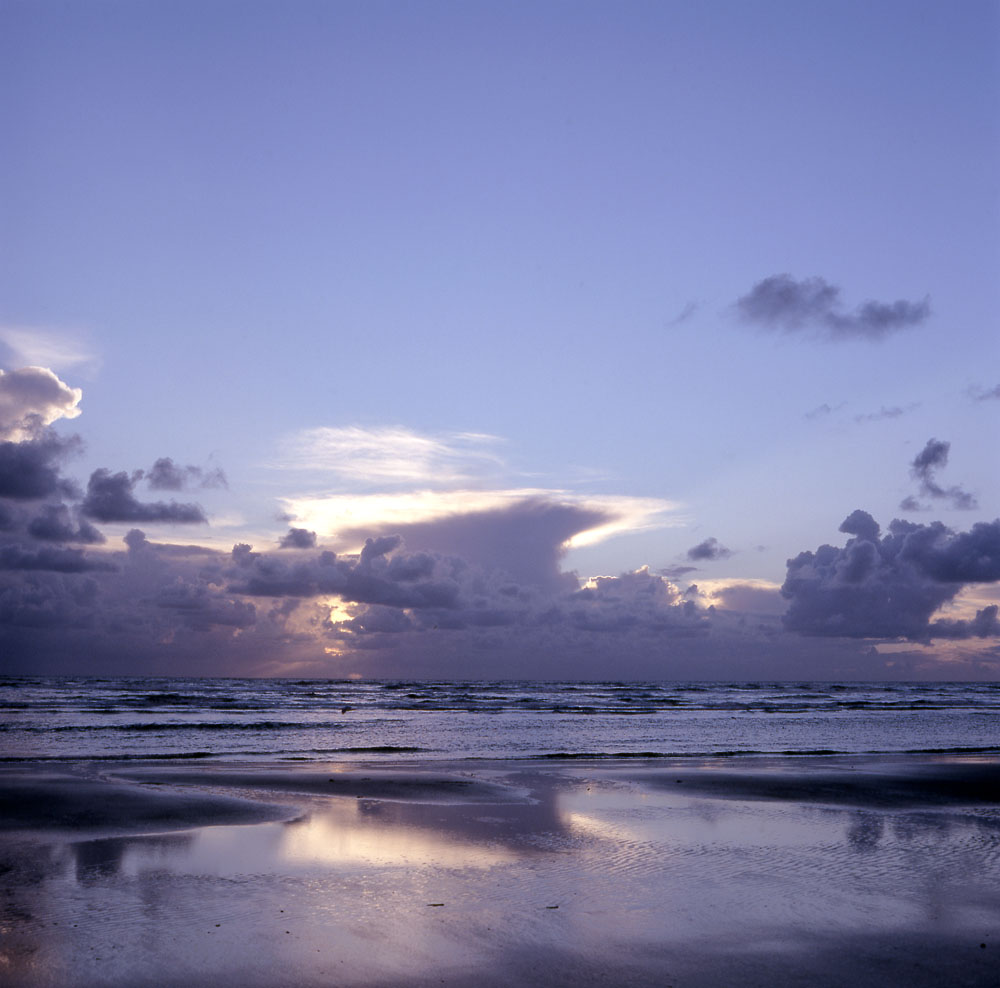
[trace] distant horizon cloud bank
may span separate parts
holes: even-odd
[[[974,589],[1000,582],[1000,521],[975,523],[967,532],[893,519],[885,536],[871,514],[857,509],[839,527],[849,538],[842,548],[825,545],[789,560],[785,582],[721,576],[688,583],[698,566],[680,564],[655,571],[644,565],[613,574],[583,575],[561,568],[567,549],[686,523],[678,502],[534,487],[448,486],[507,469],[495,451],[499,438],[469,432],[427,437],[409,429],[344,427],[305,431],[319,443],[309,466],[347,485],[381,480],[386,488],[280,497],[286,529],[262,548],[238,541],[229,552],[213,546],[150,539],[140,527],[127,530],[120,547],[108,543],[100,524],[208,526],[212,518],[195,502],[142,499],[141,487],[154,491],[229,491],[223,470],[156,457],[149,468],[92,470],[85,489],[62,473],[65,459],[82,445],[78,436],[61,437],[52,423],[77,418],[82,393],[42,367],[0,375],[0,572],[0,640],[14,670],[75,671],[80,654],[115,670],[274,674],[284,667],[334,671],[345,660],[356,674],[396,673],[460,675],[474,655],[494,674],[563,676],[601,670],[639,677],[692,676],[860,675],[882,645],[897,668],[998,671],[998,604]],[[938,484],[951,444],[931,438],[910,466],[924,496],[954,508],[975,505],[963,489]],[[736,553],[712,535],[686,551],[690,563],[722,564]],[[812,658],[802,658],[801,641],[830,641],[811,650]],[[411,489],[434,475],[437,485]]]

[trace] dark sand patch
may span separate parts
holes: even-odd
[[[880,808],[902,808],[1000,805],[1000,761],[993,757],[905,758],[886,756],[857,756],[849,760],[841,756],[830,758],[772,758],[746,759],[736,769],[731,762],[707,761],[699,767],[680,762],[665,768],[659,763],[629,777],[644,785],[666,788],[686,786],[689,791],[726,798],[780,800]]]
[[[75,836],[85,832],[142,832],[183,829],[220,824],[247,824],[289,818],[289,806],[272,805],[262,801],[193,792],[184,792],[112,782],[101,778],[49,772],[42,774],[2,771],[0,775],[0,830],[59,830]]]

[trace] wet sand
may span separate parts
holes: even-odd
[[[1000,985],[1000,761],[995,756],[904,756],[885,757],[812,756],[622,761],[604,759],[387,764],[54,763],[42,768],[9,763],[0,770],[0,937],[0,983],[15,986],[297,986],[558,985],[717,986]]]

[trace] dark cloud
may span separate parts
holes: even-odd
[[[410,631],[415,627],[414,622],[405,611],[381,605],[372,605],[365,608],[359,615],[345,623],[345,627],[355,634],[396,634]]]
[[[104,468],[93,471],[88,484],[87,493],[81,507],[82,514],[101,522],[204,523],[208,521],[199,505],[173,502],[141,503],[133,495],[134,479],[124,472],[113,474]]]
[[[559,563],[565,552],[565,545],[573,536],[613,519],[609,513],[576,505],[539,499],[526,499],[504,508],[456,514],[430,521],[392,526],[392,534],[400,535],[411,552],[427,551],[444,556],[461,558],[470,564],[505,573],[514,582],[552,592],[569,587],[574,581],[561,571]],[[339,534],[346,538],[364,537],[365,532],[348,530]]]
[[[0,639],[6,659],[15,660],[19,651],[25,652],[32,669],[39,655],[39,639],[25,635],[24,629],[32,629],[43,633],[48,641],[52,632],[62,629],[92,629],[95,624],[95,606],[99,597],[99,588],[96,580],[88,576],[66,576],[55,571],[0,574]],[[54,642],[57,651],[64,651],[66,641],[57,637]],[[66,669],[66,657],[61,661]]]
[[[669,567],[665,567],[659,570],[661,575],[671,580],[679,579],[689,573],[698,571],[698,567],[683,565],[677,565]]]
[[[155,595],[154,602],[157,607],[175,612],[188,627],[202,631],[215,627],[246,628],[256,624],[256,609],[252,603],[230,598],[206,585],[186,583],[182,580],[178,580]]]
[[[939,485],[936,478],[937,471],[947,466],[950,443],[931,438],[911,463],[911,474],[920,484],[920,493],[935,500],[947,501],[949,507],[959,510],[973,510],[979,507],[975,496],[958,486],[945,488]],[[914,511],[923,509],[917,497],[910,495],[901,502],[900,509],[906,511]]]
[[[87,557],[82,550],[55,546],[27,547],[15,544],[0,545],[0,570],[39,570],[66,573],[81,573],[91,571],[115,571],[118,567],[107,561]]]
[[[63,439],[50,430],[46,430],[33,439],[18,442],[0,441],[0,497],[18,500],[29,500],[56,497],[75,497],[79,494],[76,485],[60,476],[57,464],[68,455],[78,450],[82,444],[77,437]]]
[[[302,549],[310,549],[316,547],[317,540],[316,533],[302,528],[297,528],[291,527],[288,532],[280,541],[279,548]]]
[[[880,340],[894,333],[920,324],[930,316],[929,299],[916,302],[901,300],[891,303],[866,301],[848,313],[843,310],[840,288],[819,277],[797,280],[786,273],[763,279],[746,295],[737,300],[736,307],[743,320],[768,329],[789,333],[812,332],[831,341],[854,340]]]
[[[564,608],[569,622],[578,629],[605,633],[640,628],[648,632],[670,630],[675,633],[688,634],[708,631],[707,611],[683,596],[674,584],[644,568],[614,577],[595,577],[585,587],[570,596],[568,605]]]
[[[974,637],[1000,637],[1000,620],[998,620],[998,605],[994,604],[977,611],[975,616],[971,621],[961,620],[939,620],[933,623],[933,634],[935,638],[956,639],[964,639]]]
[[[182,466],[175,464],[171,458],[165,457],[156,460],[152,468],[144,473],[145,479],[150,488],[157,490],[167,490],[178,491],[194,486],[205,488],[228,487],[227,480],[222,470],[218,468],[207,470],[192,465]]]
[[[781,594],[790,602],[784,621],[787,629],[810,635],[879,638],[906,638],[923,642],[937,636],[951,638],[976,635],[992,626],[988,614],[971,622],[932,621],[930,617],[968,584],[1000,581],[1000,521],[975,524],[969,532],[956,533],[939,522],[923,525],[894,519],[886,536],[880,537],[880,528],[870,515],[858,509],[841,525],[841,531],[854,536],[841,548],[825,545],[790,560]]]
[[[334,552],[325,551],[310,559],[292,563],[262,554],[253,554],[244,546],[233,547],[233,559],[236,564],[229,587],[230,591],[251,596],[296,597],[336,596],[348,602],[410,608],[453,608],[459,605],[459,586],[449,571],[451,563],[439,559],[429,572],[423,554],[414,567],[406,557],[390,561],[386,555],[399,546],[401,541],[398,536],[368,539],[359,556],[338,556]],[[415,578],[414,573],[423,573],[423,578]]]
[[[85,520],[76,521],[68,507],[63,504],[49,504],[42,507],[41,512],[29,522],[27,531],[35,540],[55,542],[76,542],[92,544],[99,544],[105,542],[105,536]]]
[[[880,526],[868,512],[858,509],[848,516],[841,524],[838,530],[843,533],[856,536],[866,541],[873,542],[878,540],[880,533]]]
[[[710,537],[687,551],[687,558],[696,561],[705,561],[723,559],[730,557],[733,552],[720,543],[715,537]]]

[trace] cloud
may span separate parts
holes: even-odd
[[[68,386],[47,368],[31,366],[14,371],[0,370],[0,440],[18,442],[38,437],[46,426],[62,418],[71,419],[80,415],[79,403],[82,397],[82,390]]]
[[[666,323],[667,327],[674,327],[680,325],[688,320],[697,312],[700,307],[700,303],[693,301],[689,301],[682,309],[677,316],[670,320]]]
[[[9,441],[0,441],[0,497],[18,500],[29,500],[53,497],[77,497],[78,493],[76,486],[72,481],[62,478],[56,463],[81,447],[78,437],[63,439],[50,430],[43,430],[37,437],[19,442]]]
[[[561,628],[577,633],[604,635],[615,630],[640,635],[653,635],[668,627],[683,635],[702,633],[707,609],[684,597],[673,583],[645,569],[616,576],[595,577],[582,587],[575,574],[561,571],[559,561],[572,534],[604,521],[599,512],[576,505],[528,499],[489,510],[462,513],[402,526],[400,531],[369,536],[358,554],[339,555],[326,550],[296,558],[255,552],[247,545],[234,546],[228,592],[259,597],[339,600],[325,626],[334,639],[351,647],[372,648],[385,636],[480,629],[537,639]]]
[[[911,474],[920,484],[920,493],[935,500],[943,500],[949,502],[949,507],[958,510],[973,510],[979,507],[974,495],[965,491],[959,486],[944,488],[937,483],[936,472],[947,465],[950,448],[950,443],[931,438],[911,463]],[[922,510],[923,505],[912,495],[905,498],[900,505],[900,509],[906,511]]]
[[[705,598],[725,609],[751,615],[782,615],[787,609],[787,603],[781,595],[779,586],[764,580],[734,580],[730,581],[699,581],[698,588]]]
[[[979,402],[994,400],[1000,400],[1000,383],[992,388],[985,388],[978,386],[969,389],[970,396],[974,401]]]
[[[607,523],[610,517],[600,508],[552,501],[542,498],[527,498],[488,509],[447,515],[427,520],[392,525],[392,533],[401,536],[409,549],[416,552],[431,551],[460,558],[471,564],[501,571],[518,583],[548,588],[564,585],[559,563],[566,547],[576,535]],[[345,535],[361,535],[348,530]]]
[[[82,550],[52,546],[45,546],[38,548],[29,548],[14,544],[0,546],[0,570],[41,570],[65,573],[80,573],[90,571],[114,571],[117,567],[108,561],[87,557]]]
[[[660,574],[671,580],[676,580],[692,572],[696,572],[699,567],[683,565],[674,565],[676,566],[665,567],[660,569]]]
[[[694,561],[708,561],[728,558],[732,555],[732,551],[720,543],[715,537],[710,537],[687,551],[687,558]]]
[[[305,430],[287,442],[284,457],[275,465],[287,469],[326,471],[345,480],[367,484],[418,484],[436,487],[464,484],[486,472],[492,473],[504,465],[493,449],[500,441],[497,437],[473,433],[452,433],[438,436],[421,434],[402,427],[365,428],[356,427],[322,427]]]
[[[859,423],[871,422],[887,420],[898,418],[917,408],[919,403],[914,403],[904,408],[899,406],[887,407],[883,406],[876,412],[861,414],[855,416],[855,421]]]
[[[973,637],[1000,637],[1000,620],[998,620],[998,605],[993,604],[976,612],[975,617],[971,620],[950,620],[942,619],[934,622],[934,637],[949,639],[965,639]]]
[[[402,608],[452,608],[458,605],[459,586],[448,570],[449,562],[443,559],[429,570],[421,568],[422,578],[411,579],[405,555],[397,566],[385,556],[402,542],[397,537],[392,539],[369,539],[359,556],[339,557],[333,552],[325,551],[310,559],[290,564],[266,555],[249,553],[244,547],[234,547],[233,561],[237,564],[229,584],[229,592],[254,596],[289,597],[309,597],[334,596],[353,603],[376,604]]]
[[[964,624],[931,619],[942,606],[953,600],[966,584],[1000,581],[1000,520],[974,525],[967,533],[956,533],[939,522],[923,525],[895,519],[884,537],[870,514],[857,509],[841,524],[841,531],[853,536],[841,549],[826,544],[789,560],[782,595],[790,602],[784,621],[786,629],[810,635],[879,638],[904,638],[924,642],[936,637],[953,638],[991,632],[989,615]]]
[[[786,273],[769,277],[756,284],[751,291],[736,301],[737,311],[743,320],[766,329],[791,333],[809,332],[831,341],[865,340],[876,341],[900,331],[922,324],[930,316],[930,305],[927,297],[919,302],[900,300],[890,303],[866,301],[848,313],[843,310],[840,288],[819,277],[797,280]]]
[[[10,367],[17,366],[21,367],[32,366],[64,370],[72,367],[95,368],[99,362],[97,356],[78,331],[36,326],[0,326],[0,363]]]
[[[675,503],[660,499],[619,496],[578,495],[564,490],[522,488],[501,490],[424,490],[409,492],[369,494],[347,494],[283,499],[286,517],[317,533],[325,541],[335,541],[335,548],[352,551],[358,548],[365,537],[371,533],[399,531],[410,525],[423,525],[466,514],[501,512],[522,503],[548,503],[579,508],[599,520],[571,536],[567,543],[568,549],[591,545],[621,534],[653,530],[682,520],[669,521],[667,516],[678,508]]]
[[[105,537],[96,528],[84,520],[77,522],[73,519],[69,508],[63,504],[49,504],[42,507],[41,512],[29,522],[27,531],[34,539],[53,542],[77,542],[95,544],[104,543]]]
[[[207,471],[192,465],[182,466],[175,464],[170,457],[157,459],[150,470],[142,472],[149,487],[155,490],[167,490],[178,491],[194,486],[205,488],[228,487],[225,475],[221,469],[215,468]]]
[[[27,660],[27,668],[37,668],[41,644],[52,639],[52,632],[62,629],[93,629],[95,624],[95,605],[99,596],[98,582],[91,577],[42,571],[17,573],[13,579],[7,574],[0,575],[0,639],[8,659],[13,660],[21,653]],[[64,654],[62,668],[66,668],[65,657],[66,638],[57,637],[53,643],[56,650]],[[31,630],[43,633],[43,638],[31,635]]]
[[[102,522],[148,522],[181,523],[206,523],[207,519],[199,505],[173,502],[140,503],[133,495],[134,479],[124,472],[113,474],[107,469],[102,468],[93,472],[88,483],[87,493],[80,510],[86,516]]]
[[[308,549],[315,548],[317,541],[316,533],[302,528],[290,528],[287,534],[281,539],[279,544],[280,548],[303,549]]]
[[[570,597],[567,615],[570,623],[578,629],[606,633],[640,627],[647,631],[663,631],[669,629],[686,634],[708,631],[709,615],[692,600],[685,599],[677,587],[662,576],[650,572],[646,566],[635,571],[624,573],[616,577],[600,576],[591,578],[586,585]]]
[[[834,406],[824,403],[805,413],[805,418],[812,420],[823,418],[830,415],[844,407],[846,403],[842,402]]]
[[[257,619],[256,608],[252,603],[232,599],[204,584],[195,585],[178,580],[155,595],[154,602],[157,607],[174,612],[186,626],[199,631],[204,631],[214,627],[246,628],[255,624]]]

